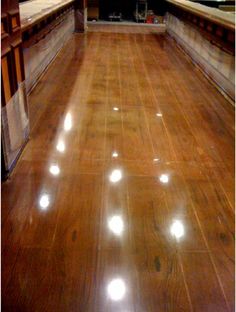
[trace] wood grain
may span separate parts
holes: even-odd
[[[2,297],[3,311],[56,311],[61,312],[150,311],[234,311],[234,109],[189,61],[168,37],[128,26],[122,29],[93,26],[87,34],[76,34],[64,47],[30,96],[31,138],[11,177],[2,187]],[[110,283],[118,278],[125,290],[119,301],[113,300],[109,291]],[[114,183],[109,178],[114,170],[121,170],[121,179]],[[39,205],[42,194],[48,194],[48,201],[45,208]],[[163,175],[167,175],[168,183],[162,183]]]

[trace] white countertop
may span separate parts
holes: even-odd
[[[204,5],[186,0],[166,0],[166,1],[186,10],[196,14],[205,18],[213,22],[217,23],[233,30],[234,30],[235,26],[235,15],[231,13],[222,11],[216,8],[209,7]]]
[[[39,20],[46,15],[50,14],[60,8],[69,3],[73,2],[73,0],[33,0],[29,1],[25,1],[27,2],[20,3],[20,16],[22,29],[24,29],[35,23],[35,22]]]

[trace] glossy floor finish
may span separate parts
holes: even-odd
[[[132,33],[132,29],[128,27],[126,32],[90,32],[73,36],[44,76],[29,98],[32,130],[31,138],[10,180],[2,185],[2,311],[33,312],[60,311],[103,312],[107,311],[132,312],[196,311],[205,312],[234,311],[234,109],[187,59],[170,38],[152,33]]]

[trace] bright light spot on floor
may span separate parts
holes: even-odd
[[[114,112],[115,111],[119,111],[119,108],[117,107],[113,107]]]
[[[71,130],[72,126],[72,118],[71,113],[67,113],[64,121],[64,130],[67,131]]]
[[[184,227],[181,221],[177,220],[176,221],[175,220],[171,226],[170,231],[172,235],[173,236],[177,238],[175,239],[178,239],[184,235]]]
[[[162,174],[159,179],[160,181],[161,182],[165,184],[169,182],[169,178],[167,174]]]
[[[113,158],[117,158],[118,157],[118,153],[117,152],[113,152],[112,155]]]
[[[107,291],[110,298],[111,299],[114,301],[118,301],[122,299],[124,297],[126,290],[125,284],[123,280],[119,278],[115,279],[114,279],[108,284]]]
[[[161,183],[164,183],[165,184],[169,182],[169,176],[166,174],[162,174],[159,179]]]
[[[158,162],[159,160],[159,158],[154,158],[153,160],[154,162]]]
[[[62,153],[65,151],[65,145],[63,141],[61,140],[59,140],[56,148],[57,148],[58,151]]]
[[[39,202],[39,204],[42,210],[46,210],[50,203],[49,196],[48,194],[44,194],[42,195],[41,196]]]
[[[108,222],[109,229],[116,235],[119,236],[122,234],[124,227],[124,223],[121,217],[119,216],[113,216]]]
[[[58,175],[60,173],[60,169],[58,165],[51,165],[49,171],[50,169],[50,173],[54,175]]]
[[[113,183],[115,183],[119,181],[119,179],[120,181],[122,177],[122,173],[121,170],[117,169],[116,169],[114,170],[113,170],[109,178],[109,180]]]
[[[156,116],[158,117],[162,117],[162,113],[157,113]]]

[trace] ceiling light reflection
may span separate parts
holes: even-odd
[[[121,217],[119,216],[113,216],[108,222],[109,229],[116,235],[119,236],[122,234],[124,227],[124,223]]]
[[[158,117],[162,117],[162,113],[157,113],[156,116]]]
[[[170,231],[172,235],[173,236],[177,239],[178,239],[183,236],[184,236],[185,233],[183,223],[180,221],[179,220],[175,220],[171,226]]]
[[[154,162],[158,162],[159,160],[159,158],[154,158],[153,160]]]
[[[117,158],[118,157],[118,153],[117,152],[113,152],[112,155],[113,158]]]
[[[110,175],[109,180],[113,183],[115,183],[121,180],[122,178],[122,174],[121,170],[117,169],[115,169],[115,171],[114,169]]]
[[[164,183],[165,184],[169,182],[169,176],[166,174],[162,174],[159,179],[161,183]]]
[[[63,141],[61,140],[59,140],[56,148],[57,148],[58,151],[62,153],[65,151],[65,145]]]
[[[41,209],[44,210],[46,210],[48,207],[50,203],[49,195],[47,194],[42,194],[39,200],[39,204]]]
[[[64,121],[64,130],[67,131],[71,130],[72,126],[72,118],[71,113],[67,113]]]
[[[60,169],[58,165],[51,165],[49,169],[50,173],[53,175],[58,175],[60,173]]]
[[[118,301],[122,299],[123,299],[124,295],[125,295],[126,289],[125,284],[123,280],[119,278],[115,279],[114,279],[108,284],[107,291],[110,298],[111,299],[114,301]]]
[[[119,108],[117,107],[113,107],[114,112],[115,111],[119,111]]]

